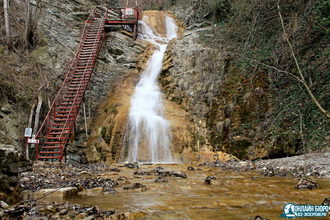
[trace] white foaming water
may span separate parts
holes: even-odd
[[[122,161],[131,162],[165,163],[172,162],[172,159],[170,147],[171,135],[169,122],[165,119],[162,95],[157,83],[157,79],[162,67],[163,56],[169,41],[177,36],[177,26],[174,20],[170,16],[165,15],[167,37],[164,38],[151,27],[146,24],[150,24],[149,17],[145,15],[139,23],[139,28],[141,31],[138,36],[140,38],[149,41],[154,44],[156,49],[154,53],[147,63],[147,67],[141,76],[131,100],[131,105],[128,122],[128,130],[125,136],[124,146],[122,154]]]

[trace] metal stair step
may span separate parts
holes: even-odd
[[[84,66],[80,67],[82,66],[79,67],[78,65],[77,69],[90,69],[90,71],[93,66]]]
[[[79,91],[73,92],[67,91],[66,94],[77,94],[85,92],[83,91]]]
[[[57,156],[38,156],[38,159],[50,159],[61,158],[61,155]]]
[[[68,88],[68,90],[73,91],[79,92],[83,92],[84,90],[84,88],[79,88],[81,89],[75,88]]]
[[[48,135],[56,135],[67,134],[71,134],[71,132],[53,132]]]
[[[61,144],[61,142],[46,142],[43,144]],[[44,149],[44,147],[51,148],[55,148],[55,147],[59,148],[60,147],[64,147],[62,146],[43,146]],[[63,142],[62,141],[62,143],[63,143]]]
[[[65,147],[60,145],[58,146],[43,146],[42,149],[57,149],[57,150],[62,148]]]
[[[75,114],[79,112],[77,111],[57,111],[58,114],[64,114],[75,113]],[[65,96],[63,97],[68,97],[66,96]]]
[[[57,139],[58,141],[59,137],[47,137],[47,139],[54,140],[56,140]],[[67,139],[70,137],[64,137],[66,136],[62,137],[61,138],[62,139]],[[63,141],[62,143],[64,143]]]
[[[70,81],[72,82],[76,82],[74,83],[79,82],[84,82],[88,84],[89,82],[89,78],[86,78],[89,76],[85,77],[87,76],[83,77],[79,77],[78,73],[76,77],[73,77],[75,78]],[[88,75],[90,75],[89,73]]]
[[[89,78],[91,74],[89,73],[85,73],[85,74],[78,72],[77,72],[72,80],[73,81],[77,81],[75,82],[80,81],[78,82],[85,81],[89,81]]]
[[[88,58],[96,58],[96,54],[93,54],[89,53],[85,55],[80,54],[78,57],[79,58],[80,58],[78,62],[82,60],[86,60],[86,56]]]
[[[67,106],[65,107],[69,109],[78,108],[80,105],[80,103],[61,103],[61,105],[59,106],[63,107]]]
[[[85,47],[80,51],[93,51],[93,50],[97,51],[98,50],[93,47]]]
[[[81,83],[79,82],[71,82],[72,85],[79,85]],[[86,86],[89,84],[87,83],[85,84],[83,85]]]
[[[61,154],[61,151],[41,151],[38,153],[43,154]]]
[[[71,99],[63,99],[62,102],[68,102],[79,101],[83,99],[79,97],[83,97],[81,96],[77,96],[77,98]]]
[[[70,117],[74,117],[77,115],[75,114],[73,115],[56,115],[55,118],[61,118]]]
[[[54,120],[55,122],[66,121],[74,121],[77,119],[59,119],[55,118]]]
[[[59,110],[72,110],[76,109],[80,107],[80,102],[78,103],[61,103],[60,107],[59,105]]]
[[[74,124],[62,124],[54,123],[51,125],[56,126],[65,126],[63,125],[70,126],[74,126]]]

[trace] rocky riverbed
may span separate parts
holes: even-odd
[[[283,210],[283,206],[288,202],[314,205],[329,204],[330,198],[329,169],[326,165],[330,158],[330,153],[315,153],[304,156],[300,156],[270,160],[260,160],[253,164],[249,161],[233,161],[221,162],[217,160],[213,162],[198,164],[163,164],[159,165],[145,164],[116,164],[111,166],[104,164],[54,164],[40,163],[33,165],[33,171],[20,173],[19,185],[25,192],[25,200],[19,204],[10,207],[1,201],[0,218],[5,219],[160,219],[197,219],[206,218],[215,219],[219,215],[224,216],[228,219],[270,219],[280,215]],[[254,207],[252,212],[250,206]]]
[[[261,160],[256,163],[256,168],[262,175],[267,176],[275,176],[273,175],[284,177],[290,176],[295,177],[311,177],[326,178],[330,178],[330,152],[321,152],[319,153],[309,153],[309,154],[277,159],[265,160]]]

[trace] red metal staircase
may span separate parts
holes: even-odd
[[[66,146],[69,140],[71,134],[75,129],[75,121],[87,86],[90,80],[97,58],[105,37],[104,29],[106,20],[107,20],[108,10],[104,13],[103,18],[97,18],[96,10],[94,9],[85,23],[85,25],[77,52],[74,58],[66,68],[67,74],[61,87],[42,125],[38,131],[35,138],[43,144],[39,151],[38,143],[36,148],[37,152],[37,161],[64,161],[66,150]]]

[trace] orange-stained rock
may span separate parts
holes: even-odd
[[[196,152],[193,152],[191,148],[184,148],[184,149],[181,155],[180,154],[180,159],[179,161],[183,163],[187,163],[196,162],[198,158]]]

